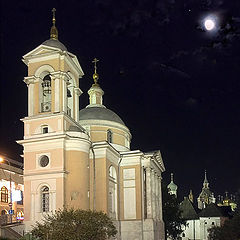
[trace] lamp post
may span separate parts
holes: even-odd
[[[11,172],[11,168],[10,171],[10,200],[9,204],[10,212],[10,223],[12,223],[12,187]],[[5,160],[8,164],[10,168],[11,166],[11,165],[8,159],[1,157],[0,158],[0,163],[3,163]]]

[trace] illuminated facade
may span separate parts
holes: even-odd
[[[84,74],[76,56],[68,51],[64,45],[59,41],[54,16],[50,39],[46,41],[23,57],[23,61],[28,67],[28,76],[23,79],[28,88],[28,116],[23,119],[24,125],[24,139],[17,142],[24,146],[24,191],[25,221],[26,231],[30,230],[32,224],[42,219],[44,213],[52,212],[63,207],[100,210],[105,212],[114,219],[118,232],[117,239],[130,240],[136,239],[157,240],[164,239],[164,225],[162,216],[161,174],[165,170],[161,155],[159,150],[145,153],[139,150],[130,150],[131,134],[128,128],[118,115],[103,105],[103,91],[98,82],[98,75],[96,69],[97,58],[93,61],[95,65],[94,82],[88,92],[89,96],[89,105],[79,112],[79,97],[82,92],[79,86],[79,82]]]
[[[216,201],[215,196],[214,198],[214,193],[210,191],[208,179],[207,181],[207,173],[205,170],[205,176],[203,184],[203,187],[201,193],[200,193],[198,198],[197,200],[198,204],[198,208],[201,209],[205,208],[208,204],[213,203],[217,202]]]
[[[24,219],[23,197],[24,186],[23,185],[23,175],[22,164],[9,158],[5,157],[1,157],[0,168],[0,211],[1,215],[0,220],[0,225],[3,225],[12,222],[20,221]]]

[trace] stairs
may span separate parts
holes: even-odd
[[[6,238],[13,240],[18,240],[23,236],[19,233],[23,231],[20,230],[23,229],[23,224],[21,223],[12,223],[14,224],[9,224],[4,226],[0,226],[0,236]]]

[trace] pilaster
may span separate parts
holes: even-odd
[[[147,218],[151,218],[153,217],[152,204],[152,195],[151,180],[152,182],[151,175],[151,171],[150,167],[147,167],[146,170],[146,187],[147,203]]]
[[[155,172],[152,168],[151,170],[151,180],[152,196],[152,216],[155,220],[156,214],[156,209],[155,200],[156,196],[155,189]]]
[[[159,190],[159,199],[158,197],[159,203],[159,216],[160,220],[163,220],[162,205],[162,190],[161,183],[162,177],[160,176],[158,176],[158,180],[159,184],[158,188]]]

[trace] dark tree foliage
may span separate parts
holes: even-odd
[[[105,213],[88,210],[87,211],[78,209],[79,210],[75,210],[71,209],[69,210],[66,209],[57,211],[54,215],[45,215],[45,216],[42,222],[37,222],[32,231],[32,235],[38,239],[59,240],[73,240],[71,239],[80,240],[103,240],[108,239],[116,235],[117,231],[112,221]]]
[[[212,240],[240,240],[240,215],[238,211],[237,215],[236,213],[233,218],[229,220],[226,220],[223,226],[221,227],[214,227],[209,230],[209,239]]]
[[[240,240],[240,198],[240,193],[238,193],[237,209],[236,210],[232,219],[226,220],[223,225],[224,226],[218,227],[216,226],[210,229],[209,230],[209,239],[212,240]]]
[[[186,225],[186,221],[181,218],[181,211],[179,207],[180,206],[178,201],[175,195],[170,195],[168,191],[167,186],[164,182],[162,185],[162,191],[163,211],[163,218],[165,225],[165,236],[167,240],[167,236],[168,237],[174,240],[178,238],[183,231],[182,228]]]

